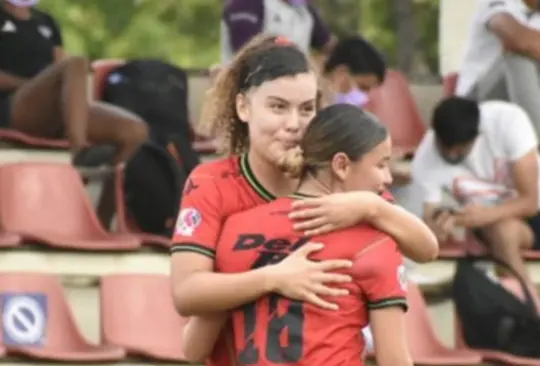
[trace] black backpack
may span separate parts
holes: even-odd
[[[199,155],[191,148],[192,133],[188,118],[188,86],[186,72],[174,66],[157,60],[134,60],[116,68],[107,75],[103,100],[131,111],[142,117],[149,126],[150,138],[134,155],[126,164],[124,180],[125,203],[128,211],[142,231],[158,235],[171,236],[179,205],[182,191],[187,177],[194,167],[200,163]]]
[[[193,135],[189,121],[188,106],[188,79],[185,71],[167,63],[157,60],[146,60],[142,59],[130,61],[112,70],[107,76],[104,88],[103,100],[110,103],[124,108],[135,113],[143,118],[149,126],[151,136],[161,138],[171,135],[181,135],[191,140]]]
[[[200,161],[196,160],[184,159],[186,147],[190,144],[181,136],[172,137],[166,147],[160,144],[150,141],[142,145],[126,165],[124,172],[124,199],[127,210],[143,232],[170,237],[172,233],[181,200],[182,192],[187,178],[191,171]]]
[[[540,358],[540,319],[531,293],[525,281],[508,264],[496,259],[492,260],[497,264],[503,267],[513,274],[519,282],[525,295],[525,302],[518,298],[493,279],[489,278],[487,274],[474,266],[476,259],[470,256],[465,258],[459,259],[452,289],[452,293],[458,315],[461,321],[462,329],[465,342],[471,348],[506,352],[514,355],[531,358]]]

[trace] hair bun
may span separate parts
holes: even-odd
[[[300,177],[304,168],[304,154],[302,149],[300,146],[296,146],[285,153],[281,159],[279,165],[283,172],[288,173],[291,177],[296,178]]]

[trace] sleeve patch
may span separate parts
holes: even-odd
[[[202,217],[199,211],[192,207],[188,207],[181,210],[178,217],[175,228],[175,234],[188,237],[192,236],[196,228],[200,225],[202,221]]]

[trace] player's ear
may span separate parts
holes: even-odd
[[[246,95],[242,93],[238,93],[236,97],[236,108],[237,114],[240,120],[243,122],[247,123],[249,120],[250,113],[249,109],[248,100]]]
[[[331,166],[333,173],[336,177],[342,181],[346,180],[347,176],[349,175],[350,169],[350,160],[346,154],[342,152],[339,152],[334,155],[332,159]]]

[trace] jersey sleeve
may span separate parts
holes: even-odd
[[[231,44],[231,48],[235,53],[241,48],[252,38],[256,35],[262,32],[264,21],[264,2],[261,0],[229,0],[225,6],[222,21],[224,25],[224,31],[228,33],[228,38]]]
[[[487,26],[492,17],[498,14],[508,14],[513,17],[518,21],[522,23],[526,23],[527,19],[525,13],[520,6],[519,2],[514,0],[482,0],[482,2],[480,5],[480,18],[481,22]]]
[[[411,166],[411,173],[413,181],[417,186],[421,188],[423,203],[437,204],[442,201],[442,186],[440,181],[441,177],[447,176],[446,168],[446,164],[440,157],[435,145],[434,133],[431,129],[423,138],[414,156]]]
[[[506,156],[509,161],[515,162],[519,160],[531,151],[536,151],[538,146],[538,139],[534,130],[531,120],[525,111],[516,105],[508,104],[507,108],[512,110],[507,113],[507,115],[512,118],[498,121],[502,125],[500,138]]]
[[[184,189],[181,206],[176,223],[172,240],[171,253],[188,252],[193,252],[201,254],[215,259],[216,245],[225,216],[222,207],[222,195],[215,181],[214,177],[208,174],[201,174],[195,169],[187,179]]]
[[[406,291],[407,285],[406,275],[402,257],[397,248],[397,244],[390,237],[386,236],[380,236],[378,240],[358,254],[352,269],[352,275],[355,282],[365,297],[369,310],[373,310],[395,306],[402,307],[405,311],[407,308]]]
[[[62,47],[63,45],[63,40],[61,30],[59,25],[55,19],[51,16],[47,14],[47,19],[51,27],[52,31],[51,40],[55,47]]]

